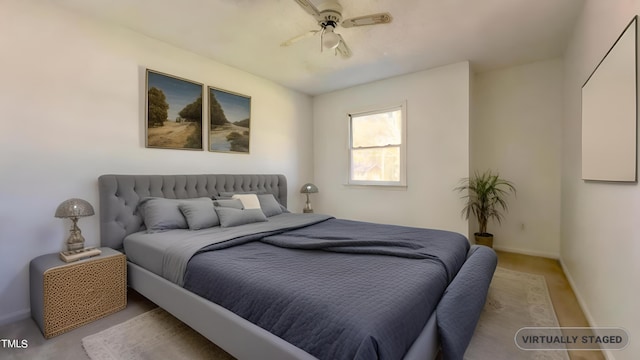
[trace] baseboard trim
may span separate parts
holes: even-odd
[[[23,309],[25,310],[21,310],[8,314],[4,315],[0,317],[0,326],[2,326],[8,324],[25,319],[29,318],[30,316],[30,309]]]
[[[525,255],[542,257],[556,260],[560,260],[560,258],[559,254],[555,254],[543,252],[528,250],[519,249],[506,247],[502,246],[497,246],[494,244],[493,248],[496,250],[513,253]]]
[[[590,327],[598,327],[593,317],[589,311],[587,305],[578,289],[574,280],[571,274],[568,269],[565,265],[564,261],[560,257],[559,262],[572,290],[575,295],[579,305]],[[601,350],[606,360],[616,360],[611,350]]]

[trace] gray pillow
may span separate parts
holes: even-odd
[[[213,201],[209,198],[204,197],[180,203],[179,208],[186,219],[188,226],[190,230],[198,230],[220,225],[220,223],[217,214],[214,209]]]
[[[216,206],[215,210],[218,216],[222,227],[232,227],[247,224],[258,222],[266,222],[267,218],[261,209],[247,209],[243,210],[235,208],[228,207],[224,207]]]
[[[260,206],[265,216],[270,217],[276,215],[282,214],[283,212],[281,206],[272,194],[263,194],[257,195],[260,203]]]
[[[174,229],[186,229],[188,225],[186,220],[179,208],[180,200],[174,199],[169,199],[152,197],[148,197],[141,200],[138,206],[148,232],[153,232]]]
[[[219,207],[228,207],[237,209],[241,210],[244,209],[243,203],[238,199],[220,199],[218,200],[213,200],[213,202],[214,206]]]

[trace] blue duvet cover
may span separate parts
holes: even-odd
[[[331,219],[311,225],[273,233],[244,236],[203,248],[189,261],[184,277],[185,288],[220,305],[321,359],[401,359],[424,327],[446,289],[466,260],[469,244],[464,236],[452,232]]]

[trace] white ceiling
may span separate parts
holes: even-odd
[[[561,56],[583,4],[584,0],[341,0],[344,18],[386,11],[391,13],[393,21],[389,24],[352,28],[336,28],[354,53],[350,59],[344,59],[327,50],[321,53],[319,36],[307,38],[287,47],[279,46],[284,41],[318,27],[316,21],[293,0],[56,0],[58,4],[78,12],[103,19],[234,67],[274,81],[290,88],[313,95],[389,77],[467,60],[477,72]]]

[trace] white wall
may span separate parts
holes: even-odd
[[[453,191],[459,180],[468,175],[469,163],[469,120],[470,72],[468,63],[464,62],[379,81],[317,96],[313,100],[314,136],[314,178],[320,193],[314,194],[312,201],[317,212],[328,213],[341,218],[452,230],[467,235],[468,225],[460,216],[462,204],[458,194]],[[398,104],[407,100],[407,187],[403,189],[393,189],[347,186],[348,154],[348,112],[380,105]]]
[[[640,352],[640,284],[637,279],[640,274],[640,232],[638,226],[640,215],[640,188],[638,184],[620,184],[600,182],[586,182],[581,179],[581,87],[596,66],[634,16],[640,12],[640,0],[613,0],[609,1],[587,0],[565,56],[565,114],[563,126],[563,145],[561,257],[565,270],[581,303],[592,325],[624,327],[631,333],[631,340],[627,349],[610,353],[610,358],[621,360],[637,359]]]
[[[59,203],[70,197],[85,198],[98,210],[97,176],[106,173],[283,173],[289,178],[289,207],[301,209],[303,198],[296,192],[312,175],[312,155],[311,98],[252,75],[198,56],[127,30],[108,26],[40,2],[4,0],[0,17],[0,242],[0,324],[26,316],[29,310],[28,266],[31,259],[39,255],[62,250],[72,222],[54,218],[54,211]],[[234,155],[197,151],[150,149],[144,148],[144,71],[145,67],[247,95],[252,97],[251,155]],[[78,222],[89,247],[99,244],[98,214]]]
[[[509,209],[501,226],[495,222],[489,224],[489,232],[494,234],[494,247],[501,250],[555,258],[559,258],[560,248],[560,227],[561,139],[563,108],[563,64],[561,59],[555,59],[476,74],[473,93],[474,107],[471,131],[471,172],[489,169],[499,172],[501,176],[513,182],[517,189],[517,196],[509,196]],[[473,232],[479,231],[473,220]]]

